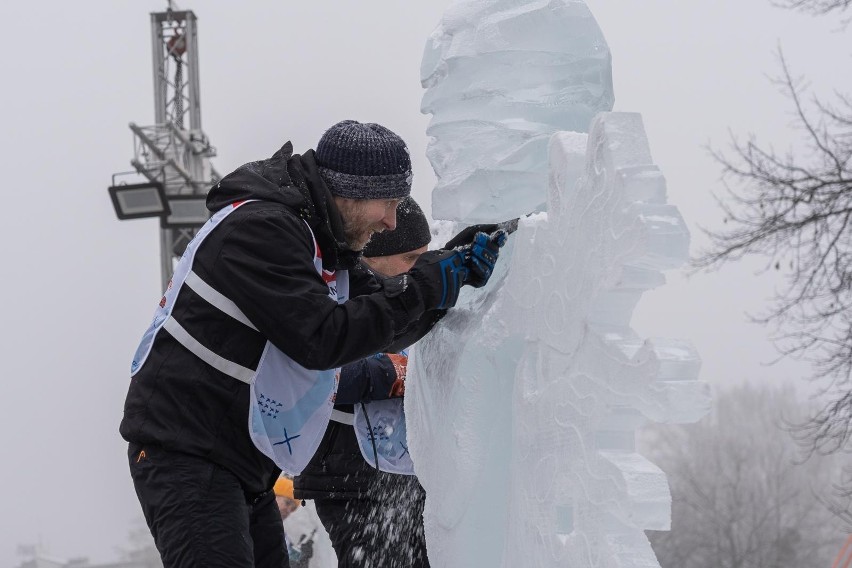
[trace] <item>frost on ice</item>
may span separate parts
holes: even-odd
[[[406,404],[410,449],[427,496],[425,519],[430,561],[433,567],[658,567],[643,530],[670,527],[670,496],[664,474],[634,450],[635,430],[648,420],[673,423],[696,421],[709,410],[709,389],[697,379],[701,361],[687,341],[639,338],[630,328],[631,313],[645,291],[665,284],[661,271],[678,267],[687,259],[689,234],[676,208],[666,203],[666,181],[652,160],[640,114],[608,112],[613,104],[609,50],[584,1],[467,0],[453,5],[428,41],[423,63],[424,111],[433,113],[429,156],[439,180],[433,194],[433,217],[465,224],[502,221],[528,213],[502,253],[498,271],[484,290],[466,289],[458,305],[416,349],[411,362]]]

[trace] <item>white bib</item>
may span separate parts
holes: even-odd
[[[137,350],[131,366],[131,377],[143,366],[159,330],[164,328],[181,344],[204,362],[233,378],[249,384],[251,393],[248,420],[249,435],[257,448],[275,462],[277,466],[290,475],[296,475],[304,469],[316,450],[326,429],[332,411],[340,369],[321,371],[307,370],[268,341],[255,371],[228,360],[199,343],[171,314],[180,290],[186,285],[212,305],[247,326],[256,329],[233,302],[211,287],[191,270],[196,251],[206,237],[234,210],[249,201],[225,207],[212,216],[188,245],[154,317]],[[349,289],[348,273],[344,271],[331,272],[323,270],[320,251],[315,239],[314,266],[329,288],[329,296],[342,304],[348,297]],[[285,322],[284,325],[299,325],[299,322]]]

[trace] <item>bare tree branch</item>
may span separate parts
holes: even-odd
[[[668,475],[672,494],[672,532],[648,534],[662,568],[799,568],[803,566],[829,566],[852,523],[845,526],[835,517],[834,510],[847,514],[844,520],[852,520],[844,506],[848,502],[834,498],[845,455],[815,455],[806,460],[799,459],[800,449],[780,426],[781,415],[792,421],[803,421],[809,410],[800,405],[793,389],[742,387],[719,394],[713,416],[695,425],[655,427],[643,441],[644,449]]]
[[[794,9],[817,15],[824,15],[836,11],[843,12],[852,4],[852,0],[774,0],[773,5],[784,8]]]
[[[783,273],[786,282],[765,311],[752,319],[773,326],[776,344],[782,356],[800,358],[813,364],[816,379],[825,379],[825,389],[835,396],[809,423],[800,426],[798,439],[820,454],[852,449],[852,266],[852,100],[841,94],[833,105],[814,97],[805,102],[806,89],[801,78],[794,77],[779,49],[781,76],[775,81],[792,103],[794,123],[802,132],[802,149],[782,153],[760,144],[753,135],[743,142],[732,135],[731,155],[711,149],[712,155],[722,167],[725,192],[715,197],[725,215],[723,230],[705,230],[712,244],[692,262],[697,269],[712,269],[750,254],[767,258],[767,267]],[[803,9],[846,9],[852,0],[829,2],[789,0],[782,5]]]

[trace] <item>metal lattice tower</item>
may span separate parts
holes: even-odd
[[[150,181],[162,183],[167,196],[203,195],[221,178],[209,161],[217,153],[202,130],[201,121],[197,19],[192,11],[174,10],[170,7],[166,12],[151,13],[155,113],[153,126],[141,126],[131,123],[130,127],[134,135],[134,157],[131,162],[138,172]],[[182,254],[199,227],[184,228],[161,228],[161,268],[164,287],[168,282],[174,270],[174,259]]]

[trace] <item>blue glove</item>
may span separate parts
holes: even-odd
[[[507,241],[507,233],[501,229],[489,234],[477,232],[469,244],[450,250],[433,250],[422,254],[407,275],[417,284],[427,310],[445,309],[455,306],[461,287],[466,284],[478,288],[485,285],[491,276],[499,254],[499,250]],[[386,295],[395,296],[406,288],[405,275],[385,280]]]
[[[480,232],[490,234],[498,229],[498,224],[491,223],[489,224],[481,224],[473,225],[462,230],[445,244],[442,248],[444,250],[450,250],[458,247],[472,244],[473,241],[476,234]]]
[[[445,309],[455,306],[460,288],[469,278],[470,269],[466,262],[465,256],[461,249],[447,251],[443,250],[429,251],[421,255],[409,273],[411,277],[417,284],[427,310],[438,309]]]
[[[499,249],[506,244],[508,233],[501,229],[489,234],[482,232],[477,232],[470,244],[458,249],[464,256],[466,265],[469,270],[464,283],[477,288],[484,286],[490,278],[499,256]]]

